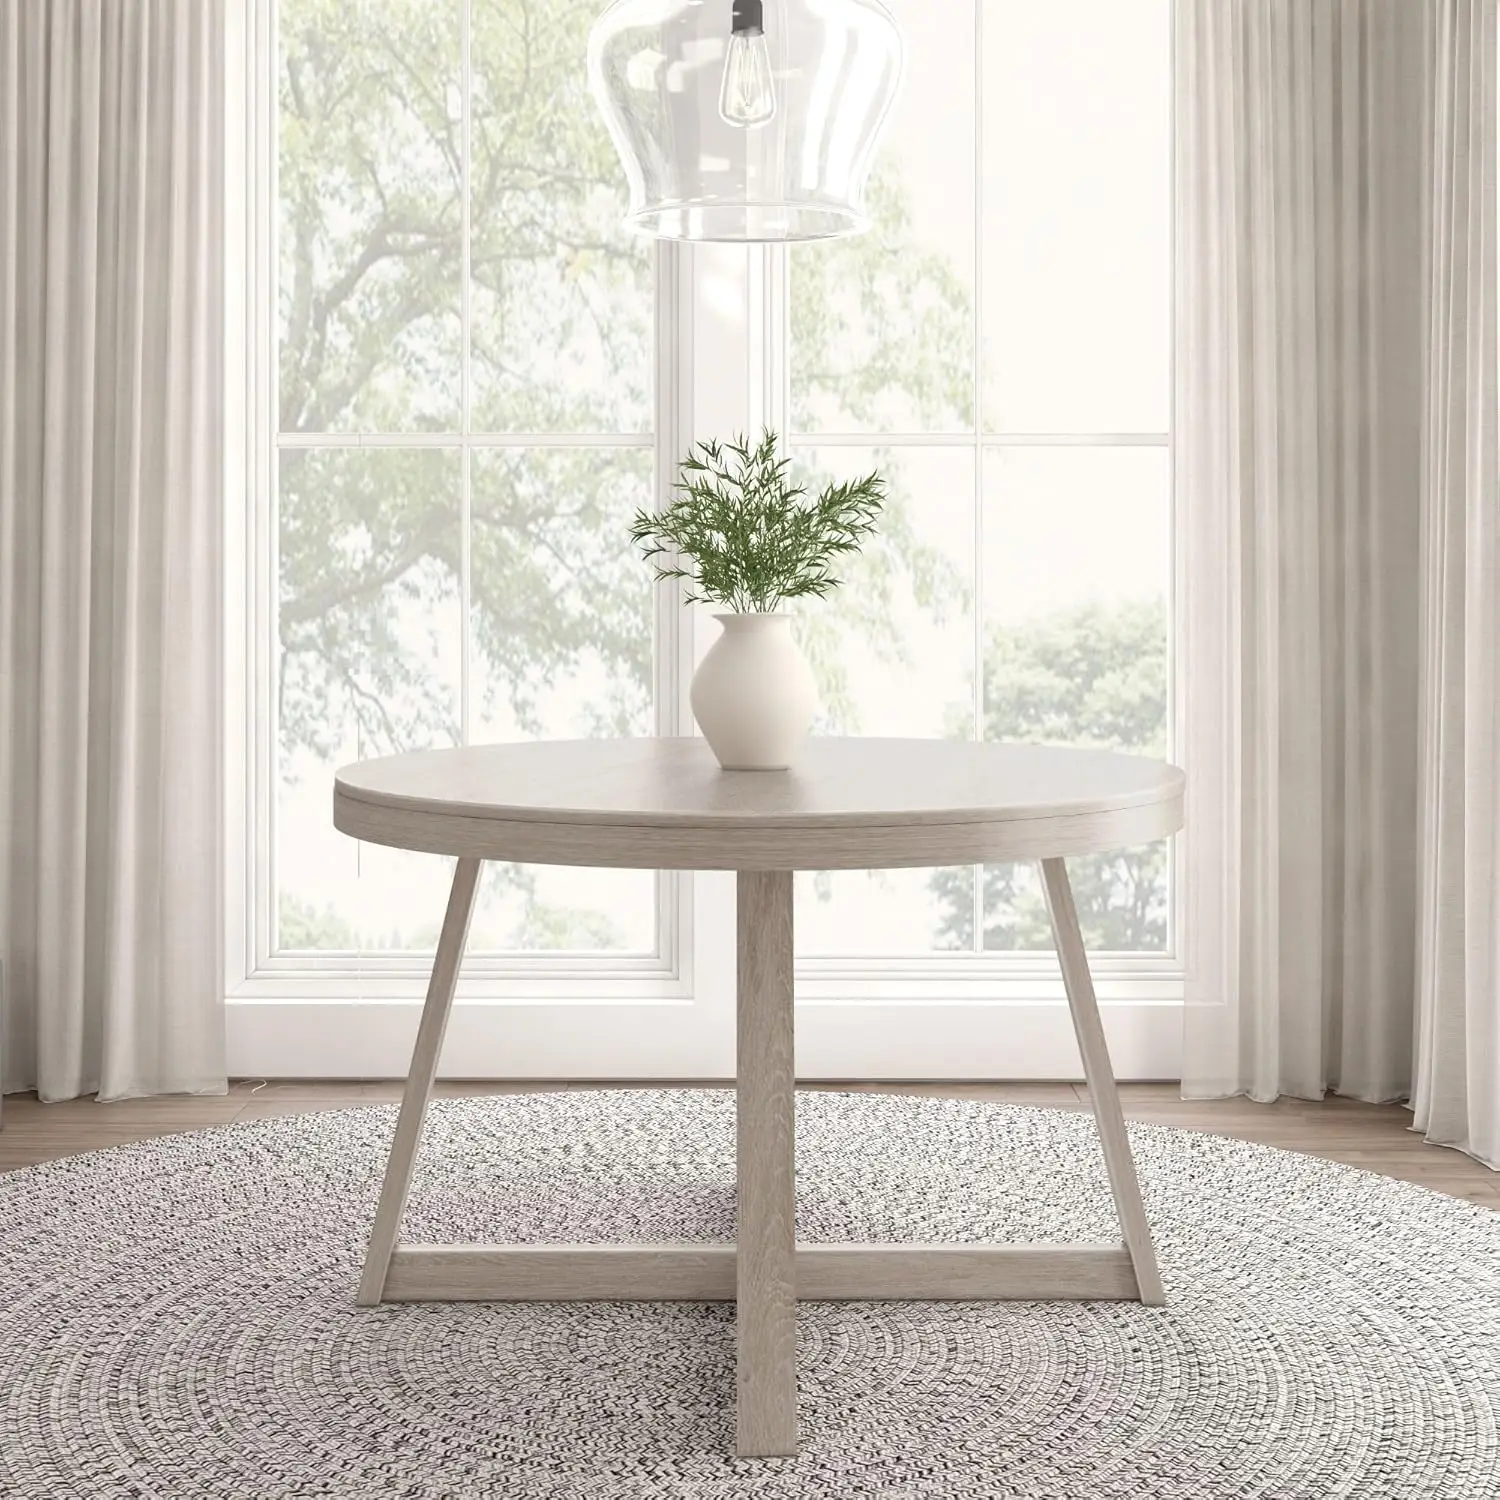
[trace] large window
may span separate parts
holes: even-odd
[[[880,547],[825,613],[859,618],[861,647],[818,652],[828,727],[856,733],[972,736],[1105,746],[1159,755],[1168,750],[1170,522],[1168,446],[1170,170],[1170,6],[1161,0],[895,0],[907,45],[907,73],[873,186],[877,228],[865,237],[790,253],[790,336],[783,401],[800,458],[813,480],[879,466],[892,476],[895,504]],[[799,892],[799,949],[827,955],[1020,952],[1051,947],[1039,884],[1029,865],[806,877]],[[1168,847],[1076,861],[1073,875],[1086,939],[1095,950],[1160,955],[1171,947]]]
[[[265,317],[263,473],[258,484],[254,817],[247,853],[256,932],[250,964],[273,999],[414,995],[445,906],[445,861],[353,843],[330,827],[330,775],[343,762],[408,749],[518,737],[673,732],[686,725],[685,677],[716,631],[657,590],[625,541],[631,512],[660,499],[689,440],[769,422],[788,435],[808,483],[881,466],[893,483],[882,540],[799,626],[822,683],[825,732],[1033,739],[1166,753],[1171,743],[1171,506],[1168,457],[1170,0],[890,0],[906,36],[908,71],[873,181],[874,229],[856,240],[778,250],[660,249],[621,230],[625,184],[585,82],[585,36],[605,0],[275,0],[261,56]],[[487,868],[471,944],[487,976],[471,997],[537,1007],[534,1047],[551,1046],[554,1000],[647,1006],[670,994],[658,1037],[685,1037],[685,1007],[698,1006],[684,1076],[718,1070],[732,1040],[731,881],[616,871]],[[808,1000],[992,1000],[1056,995],[1041,893],[1026,866],[811,875],[799,879],[798,943]],[[1175,950],[1170,855],[1166,845],[1075,863],[1075,891],[1105,994],[1159,1004]],[[886,1057],[943,1023],[957,1056],[978,1014],[941,1021],[880,1011]],[[650,1072],[646,1013],[617,1008],[605,1077],[632,1038]],[[841,1060],[847,1023],[829,1024],[829,1055]],[[1159,1077],[1171,1065],[1142,1050],[1140,1066]],[[547,1067],[585,1071],[559,1050]]]
[[[582,54],[597,0],[281,0],[277,10],[276,292],[279,305],[272,574],[274,646],[263,713],[273,760],[266,869],[272,956],[428,950],[443,914],[445,862],[352,842],[331,829],[328,804],[331,770],[358,758],[416,748],[520,737],[650,733],[654,727],[653,589],[621,541],[632,511],[652,498],[654,463],[654,252],[619,228],[624,198],[618,165],[585,87]],[[489,866],[472,927],[474,951],[649,955],[659,948],[654,875]]]

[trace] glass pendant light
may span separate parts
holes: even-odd
[[[589,42],[590,81],[629,180],[629,225],[660,238],[696,241],[791,241],[856,234],[868,226],[863,194],[877,141],[899,83],[903,53],[896,23],[880,0],[615,0],[593,26]]]

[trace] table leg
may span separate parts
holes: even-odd
[[[1054,858],[1040,862],[1045,895],[1071,1013],[1102,1144],[1110,1184],[1143,1304],[1164,1306],[1165,1297],[1129,1143],[1064,859]]]
[[[743,1456],[790,1455],[796,1451],[796,1362],[793,939],[793,879],[790,872],[741,872],[738,876],[737,1047],[737,1343],[738,1453]]]
[[[377,1305],[382,1298],[411,1180],[414,1162],[432,1089],[469,926],[481,861],[465,857],[457,862],[414,1049],[356,1301],[359,1306]]]

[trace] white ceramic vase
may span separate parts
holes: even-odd
[[[789,768],[817,713],[818,697],[813,672],[791,633],[791,616],[779,613],[717,614],[723,632],[699,665],[692,682],[690,702],[696,720],[721,766],[728,770],[783,770]]]

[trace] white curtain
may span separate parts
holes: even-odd
[[[220,618],[222,281],[221,20],[219,0],[0,0],[0,581],[0,958],[4,958],[4,1088],[37,1087],[44,1098],[222,1091]]]
[[[1420,791],[1422,895],[1418,947],[1419,1038],[1414,1099],[1418,1123],[1432,1140],[1461,1147],[1500,1168],[1500,492],[1497,462],[1496,299],[1496,12],[1494,0],[1465,0],[1440,9],[1434,33],[1431,126],[1426,142],[1429,235],[1422,273],[1425,287],[1422,576],[1424,581]]]
[[[1372,1101],[1416,1096],[1430,1136],[1499,1162],[1494,877],[1497,701],[1494,420],[1494,0],[1177,0],[1176,461],[1190,817],[1184,849],[1188,986],[1183,1088],[1189,1095],[1320,1096],[1327,1088]]]

